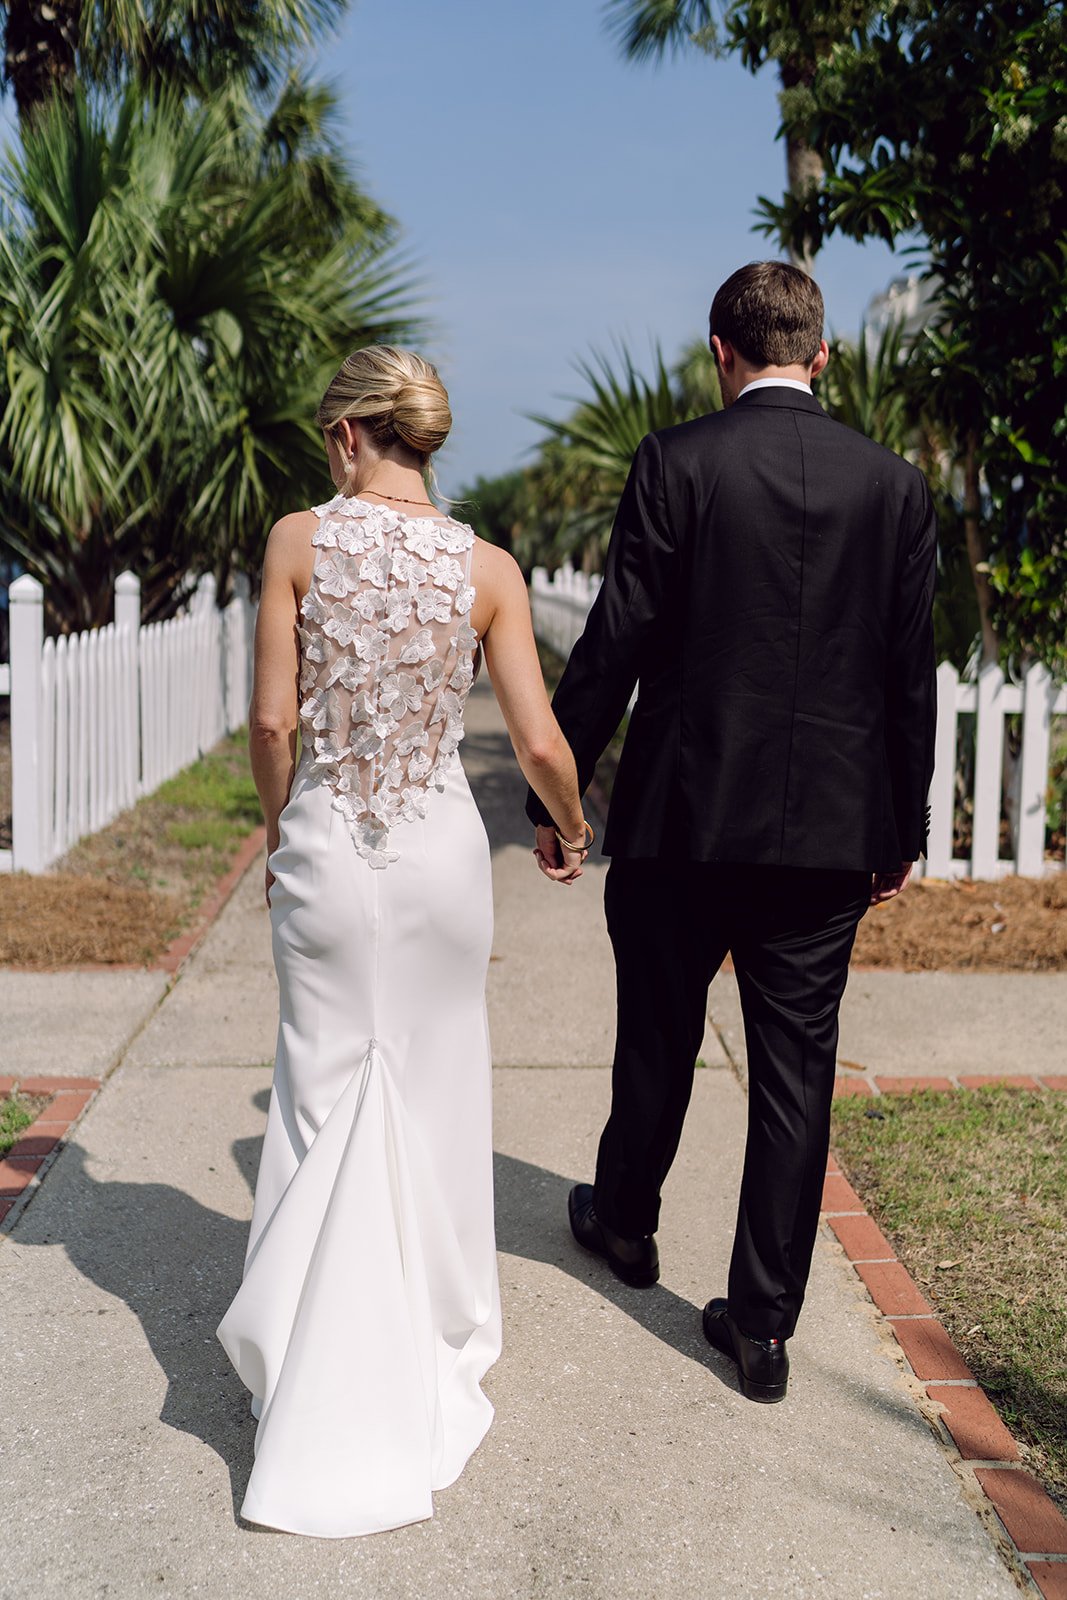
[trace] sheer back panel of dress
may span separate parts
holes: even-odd
[[[312,581],[301,603],[300,715],[303,741],[312,750],[312,766],[333,791],[332,805],[344,816],[357,851],[376,870],[399,858],[391,830],[426,813],[429,788],[441,789],[463,734],[463,709],[474,675],[473,660],[478,640],[469,620],[475,592],[470,583],[474,531],[451,518],[409,517],[390,508],[340,494],[313,510],[319,519]]]

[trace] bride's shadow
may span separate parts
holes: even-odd
[[[249,1226],[166,1183],[99,1180],[89,1171],[84,1150],[74,1143],[65,1149],[59,1169],[12,1236],[16,1249],[61,1243],[79,1274],[131,1309],[168,1384],[159,1420],[204,1442],[227,1466],[236,1521],[251,1468],[255,1427],[248,1396],[214,1333],[240,1282]],[[553,1266],[581,1281],[672,1348],[733,1383],[733,1369],[703,1342],[698,1308],[663,1286],[633,1291],[617,1281],[603,1263],[577,1248],[566,1224],[566,1196],[574,1179],[499,1153],[495,1158],[497,1243],[501,1252]],[[254,1189],[262,1145],[261,1135],[235,1140],[230,1151],[250,1190]],[[269,1090],[259,1090],[252,1102],[265,1113]]]
[[[74,1267],[90,1282],[129,1307],[139,1321],[153,1355],[168,1383],[160,1421],[203,1441],[228,1467],[235,1520],[252,1466],[255,1425],[249,1409],[249,1397],[216,1338],[215,1329],[240,1283],[249,1224],[211,1208],[171,1184],[98,1180],[87,1167],[85,1150],[73,1143],[64,1150],[59,1167],[11,1237],[16,1249],[61,1243]],[[258,1167],[263,1137],[239,1138],[231,1147],[233,1158],[251,1190]],[[256,1108],[266,1111],[268,1090],[254,1095]]]

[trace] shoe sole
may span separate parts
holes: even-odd
[[[659,1281],[659,1270],[651,1274],[629,1275],[620,1270],[606,1257],[601,1257],[619,1280],[629,1287],[640,1288],[651,1287]]]
[[[763,1385],[755,1383],[745,1377],[738,1367],[741,1392],[747,1398],[753,1401],[764,1403],[775,1403],[785,1399],[787,1391],[787,1382],[774,1385]]]
[[[705,1338],[709,1346],[733,1362],[736,1370],[740,1389],[744,1397],[759,1403],[777,1403],[787,1398],[788,1378],[780,1384],[766,1385],[759,1384],[745,1377],[733,1348],[726,1350],[715,1340],[708,1336],[706,1324],[703,1328]]]

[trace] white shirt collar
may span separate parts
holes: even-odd
[[[739,399],[748,392],[762,388],[776,386],[791,388],[812,395],[813,391],[810,385],[803,382],[782,377],[773,377],[751,381],[743,387],[737,397]]]

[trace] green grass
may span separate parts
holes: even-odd
[[[213,819],[227,820],[235,824],[238,835],[246,833],[260,821],[259,801],[246,757],[247,731],[243,728],[236,731],[213,752],[197,760],[160,785],[153,797],[164,806],[201,813]]]
[[[261,808],[249,765],[247,728],[241,727],[209,753],[162,784],[152,796],[167,842],[194,856],[212,878],[226,870],[235,848],[262,820]]]
[[[1060,1504],[1067,1507],[1067,1096],[1003,1088],[884,1096],[874,1104],[857,1096],[833,1103],[833,1147],[853,1184],[936,1310],[1025,1453],[1029,1464]]]
[[[227,817],[207,816],[195,821],[170,821],[165,826],[166,835],[169,840],[185,849],[208,849],[223,851],[230,847],[236,837],[249,830],[242,830],[236,834],[231,819]]]
[[[42,1103],[42,1099],[19,1095],[0,1097],[0,1158],[5,1157],[20,1135],[34,1120]]]
[[[160,786],[101,832],[78,843],[67,858],[72,870],[106,875],[110,880],[178,891],[195,905],[214,879],[227,869],[236,846],[261,822],[261,811],[248,760],[246,729],[242,727]]]

